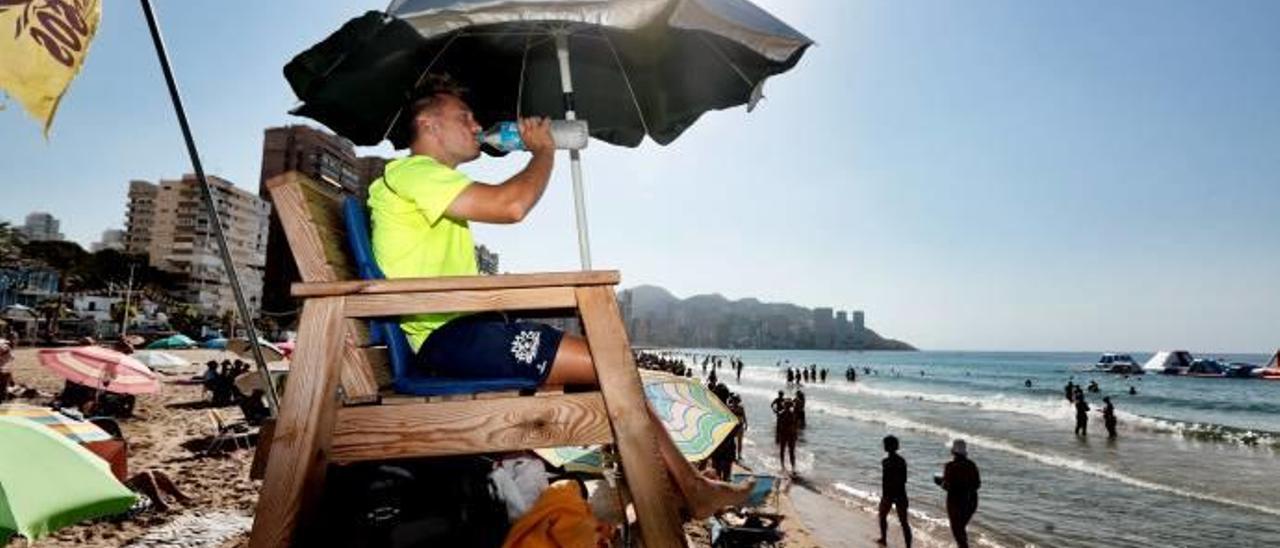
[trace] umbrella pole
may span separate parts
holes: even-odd
[[[591,270],[591,262],[588,226],[585,209],[583,178],[579,150],[570,150],[571,170],[573,185],[575,212],[581,266],[582,270]],[[555,31],[555,38],[566,120],[575,120],[576,116],[568,47],[568,33],[564,30]]]
[[[168,89],[184,138],[193,169],[200,185],[205,206],[211,218],[213,229],[225,270],[231,285],[240,315],[243,319],[247,337],[250,342],[258,369],[263,378],[271,412],[275,417],[279,405],[278,398],[262,353],[238,276],[231,257],[209,183],[206,178],[190,128],[158,25],[151,5],[150,0],[140,0]]]

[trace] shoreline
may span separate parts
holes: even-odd
[[[185,535],[190,545],[229,548],[244,546],[262,482],[247,477],[253,456],[252,450],[235,450],[218,457],[198,458],[192,449],[213,433],[207,409],[194,403],[202,401],[201,386],[175,383],[201,371],[204,360],[235,359],[230,352],[211,350],[169,351],[193,362],[191,366],[161,376],[163,387],[160,393],[139,396],[134,418],[119,421],[129,443],[129,474],[150,470],[163,471],[175,480],[180,489],[197,500],[189,506],[176,505],[170,512],[149,511],[130,519],[90,521],[67,527],[34,543],[47,548],[135,546],[144,547],[172,545],[178,537]],[[878,533],[875,510],[844,502],[823,493],[803,480],[783,479],[777,509],[785,516],[780,527],[786,535],[781,545],[791,547],[873,546]],[[16,403],[44,404],[61,388],[64,381],[37,363],[37,349],[26,347],[14,351],[14,361],[6,367],[13,373],[15,382],[39,390],[39,397],[9,400]],[[914,546],[948,546],[930,536],[913,516]],[[709,546],[705,523],[690,522],[685,529],[701,530],[704,535],[693,535],[694,546]],[[889,517],[889,546],[903,546],[896,517]],[[238,417],[239,410],[229,408],[220,410],[226,418]],[[26,540],[17,536],[8,546],[30,546]]]

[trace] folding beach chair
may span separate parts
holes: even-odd
[[[229,423],[217,409],[208,409],[208,415],[214,428],[215,434],[203,453],[205,456],[219,453],[225,443],[230,442],[239,450],[243,444],[245,449],[251,447],[249,440],[252,433],[248,425],[242,422]]]
[[[779,529],[783,516],[777,512],[779,477],[762,474],[733,474],[732,481],[736,483],[752,479],[756,481],[751,495],[746,503],[740,508],[714,516],[708,520],[713,548],[740,548],[777,546],[784,538],[783,532]]]

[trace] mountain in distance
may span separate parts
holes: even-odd
[[[898,340],[884,338],[871,329],[832,317],[830,309],[810,309],[787,303],[766,303],[754,298],[730,300],[719,294],[706,294],[680,299],[663,288],[651,285],[642,285],[618,292],[629,337],[635,345],[645,346],[724,348],[871,350],[916,350],[912,345]]]

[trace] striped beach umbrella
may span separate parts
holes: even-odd
[[[95,346],[82,346],[40,350],[38,357],[41,364],[50,369],[67,380],[93,388],[126,394],[153,393],[159,391],[160,385],[156,374],[140,362],[120,352]]]
[[[535,453],[554,467],[562,468],[567,472],[599,473],[604,467],[604,456],[599,446],[574,446],[572,447],[562,447],[535,449]]]
[[[260,337],[258,343],[264,358],[268,362],[285,360],[286,352],[276,345]],[[226,349],[245,359],[254,359],[250,341],[246,338],[236,338],[227,342]]]
[[[83,444],[92,442],[113,440],[112,436],[104,430],[92,423],[71,418],[49,408],[23,404],[0,404],[0,416],[17,417],[37,423],[50,429],[77,443]]]
[[[694,379],[666,374],[643,371],[642,376],[646,397],[681,452],[691,461],[698,461],[709,457],[714,451],[732,432],[738,422],[736,416],[704,385]]]
[[[689,461],[694,462],[708,458],[722,442],[726,440],[738,423],[737,417],[705,386],[693,379],[649,371],[641,371],[645,395],[661,422],[681,452]],[[567,471],[598,472],[602,469],[603,456],[598,446],[537,449],[533,451],[553,466],[562,467]]]

